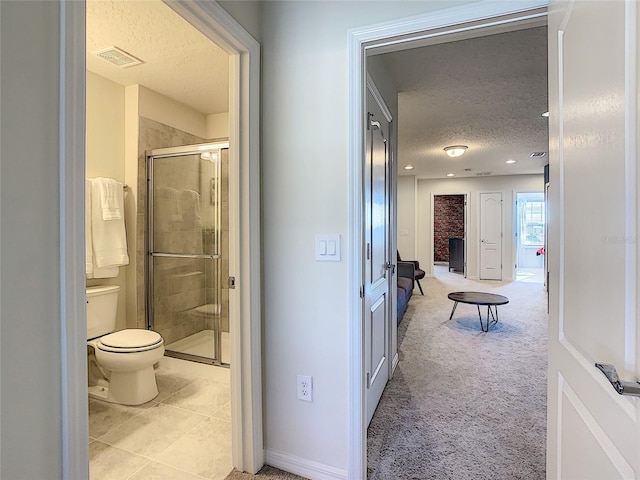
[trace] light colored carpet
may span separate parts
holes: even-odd
[[[437,267],[437,277],[422,280],[425,296],[414,294],[399,328],[399,364],[383,395],[368,431],[368,480],[416,480],[431,479],[480,480],[545,479],[547,328],[546,295],[541,284],[524,282],[510,283],[466,280],[459,273],[449,273],[446,267]],[[453,303],[446,298],[450,291],[488,291],[506,295],[511,303],[499,307],[499,324],[491,325],[489,333],[481,333],[475,306],[459,304],[452,320],[448,321]],[[299,476],[266,466],[256,476],[235,471],[226,480],[303,480]]]
[[[425,297],[414,293],[399,329],[399,365],[383,394],[368,431],[368,476],[370,480],[408,479],[532,480],[545,478],[547,330],[546,295],[540,283],[477,281],[466,280],[460,274],[449,273],[447,267],[437,267],[436,277],[422,280]],[[481,333],[476,306],[459,304],[452,320],[448,320],[453,304],[446,296],[452,291],[483,291],[506,295],[511,303],[499,307],[499,323],[491,326],[488,333]]]
[[[226,478],[225,480],[250,480],[254,479],[263,480],[305,480],[304,478],[269,466],[265,466],[255,475],[240,472],[234,469]]]

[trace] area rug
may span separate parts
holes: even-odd
[[[545,478],[547,334],[547,305],[546,294],[541,283],[480,281],[468,280],[444,267],[437,267],[435,278],[425,278],[422,282],[425,295],[414,294],[399,328],[399,365],[385,390],[368,430],[368,480],[407,479],[532,480]],[[511,302],[498,308],[500,321],[485,333],[481,332],[476,305],[459,304],[453,317],[449,320],[453,302],[447,299],[447,294],[454,291],[483,291],[507,296]]]

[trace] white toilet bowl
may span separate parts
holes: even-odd
[[[148,402],[157,396],[158,392],[155,374],[153,367],[164,355],[164,342],[162,338],[157,332],[140,329],[125,329],[90,340],[87,344],[94,348],[97,365],[106,372],[108,379],[108,384],[100,383],[89,387],[89,396],[109,402],[127,405],[138,405]]]

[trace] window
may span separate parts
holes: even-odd
[[[519,233],[522,244],[526,246],[543,246],[545,237],[544,229],[545,221],[545,205],[543,200],[522,200],[522,204],[520,210],[521,214],[520,229]]]

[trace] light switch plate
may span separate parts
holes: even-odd
[[[338,234],[320,234],[315,236],[315,257],[316,261],[341,261],[341,236]]]

